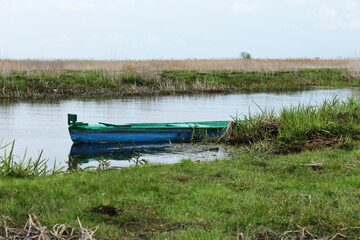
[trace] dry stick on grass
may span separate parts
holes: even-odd
[[[83,228],[79,218],[77,218],[79,224],[79,228],[77,231],[75,227],[65,224],[56,224],[53,228],[53,232],[46,227],[41,225],[37,218],[36,214],[31,214],[23,229],[19,228],[12,222],[10,218],[2,216],[4,222],[0,222],[0,238],[2,238],[1,234],[5,233],[5,239],[33,239],[48,240],[55,239],[68,240],[72,239],[91,240],[95,239],[94,236],[99,227],[97,227],[94,229],[89,229]],[[6,222],[10,222],[14,227],[9,227]]]
[[[244,240],[245,238],[244,239],[244,235],[245,234],[241,233],[237,236],[237,240]]]
[[[313,168],[313,170],[322,170],[323,168],[323,164],[321,163],[315,163],[311,164],[300,164],[304,166],[309,166]]]
[[[359,167],[360,165],[359,163],[348,163],[344,164],[341,164],[341,167],[344,168],[351,169],[355,169],[352,167]]]
[[[341,239],[350,239],[348,237],[339,233],[335,234],[332,238],[329,239],[331,240],[335,240],[340,238]]]
[[[343,228],[339,230],[341,231],[354,230],[360,229],[360,227],[350,227],[348,228]]]
[[[79,218],[78,216],[77,218],[80,228],[80,235],[81,239],[85,239],[84,240],[90,239],[88,240],[94,239],[93,236],[98,229],[99,228],[98,226],[94,229],[96,230],[92,230],[84,228],[83,228]]]
[[[350,239],[349,237],[340,233],[336,233],[335,235],[328,237],[320,237],[312,233],[305,228],[298,226],[299,230],[288,230],[285,232],[281,234],[273,231],[263,226],[263,231],[254,239],[280,239],[284,240],[303,239],[314,239],[333,240],[346,239]],[[339,230],[342,231],[357,229],[360,229],[360,227],[351,227],[349,228],[345,228]],[[239,234],[238,239],[245,239],[243,238],[239,238],[240,236]]]
[[[257,160],[262,163],[263,163],[265,162],[261,159],[259,159],[261,158],[257,156],[255,152],[251,151],[251,149],[246,146],[245,145],[246,150],[247,148],[248,154],[254,155],[252,156]]]

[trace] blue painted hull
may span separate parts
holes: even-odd
[[[219,128],[199,129],[187,129],[167,128],[169,129],[157,128],[146,129],[140,128],[115,128],[117,127],[106,129],[84,129],[73,127],[69,129],[71,138],[74,143],[116,143],[149,142],[185,142],[207,138],[219,137],[223,131],[223,127]]]
[[[126,143],[149,142],[156,142],[160,143],[171,142],[184,142],[209,138],[219,137],[222,133],[225,127],[228,125],[229,121],[188,122],[166,123],[137,123],[115,124],[106,123],[92,124],[77,122],[77,115],[73,114],[68,114],[68,120],[69,130],[71,138],[74,143]]]

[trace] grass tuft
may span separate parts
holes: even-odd
[[[5,177],[25,178],[29,177],[46,175],[50,175],[50,174],[54,175],[62,172],[63,168],[57,168],[55,160],[53,168],[49,168],[47,164],[48,160],[42,158],[42,150],[38,157],[33,161],[32,158],[26,159],[26,150],[22,159],[16,159],[13,153],[15,143],[15,139],[11,145],[9,154],[5,148],[11,144],[5,146],[0,148],[0,149],[4,148],[4,155],[2,158],[0,155],[0,176]]]
[[[330,100],[326,100],[321,104],[317,106],[310,106],[301,104],[287,108],[283,108],[278,116],[274,116],[273,112],[264,112],[260,114],[246,118],[246,121],[235,121],[230,124],[221,139],[226,142],[233,144],[245,144],[262,143],[267,142],[266,147],[270,145],[273,151],[284,154],[309,150],[314,150],[336,148],[342,148],[350,150],[359,145],[360,123],[360,100],[352,98],[342,101],[335,97]]]

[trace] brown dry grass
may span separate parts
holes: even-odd
[[[157,70],[214,70],[225,69],[251,71],[258,70],[267,70],[271,71],[288,70],[303,68],[347,68],[352,69],[354,73],[360,74],[360,59],[356,58],[350,59],[317,59],[252,59],[248,60],[242,59],[197,59],[175,60],[22,60],[0,59],[0,73],[5,74],[11,71],[55,70],[121,70],[127,72],[137,72]]]

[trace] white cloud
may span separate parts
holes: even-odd
[[[103,39],[103,40],[108,41],[114,41],[119,40],[123,37],[122,36],[120,33],[116,32],[110,32],[110,33],[104,36]]]
[[[357,11],[359,8],[359,4],[353,1],[348,1],[346,4],[346,8],[351,11]]]
[[[305,4],[306,2],[306,0],[283,0],[283,3],[290,5],[298,5]]]
[[[31,0],[33,1],[25,0],[0,0],[0,8],[17,13],[22,12],[55,12],[59,11],[64,12],[81,12],[92,11],[96,9],[96,5],[94,0],[39,0]]]
[[[186,44],[186,42],[183,38],[179,38],[177,41],[178,45],[183,46],[187,45]]]
[[[320,8],[320,13],[324,16],[330,17],[331,18],[336,19],[338,18],[338,14],[336,10],[332,9],[325,4],[323,4]]]
[[[107,34],[101,35],[97,34],[87,35],[86,34],[81,36],[65,34],[61,35],[60,40],[65,42],[86,41],[90,40],[93,41],[100,43],[107,42],[111,42],[118,41],[123,39],[123,37],[120,33],[113,31],[115,32],[110,32]]]
[[[285,25],[284,23],[284,28],[288,30],[297,30],[298,28],[298,26],[294,24],[292,24],[286,23]]]
[[[353,20],[349,22],[347,22],[345,26],[347,27],[347,28],[360,30],[360,19],[355,19],[357,20]]]
[[[147,36],[147,38],[148,42],[153,43],[157,42],[158,41],[158,37],[157,37],[153,35],[151,35]]]
[[[56,7],[60,7],[59,8],[64,10],[65,11],[78,12],[87,11],[91,11],[96,9],[96,6],[94,2],[89,0],[56,0],[55,3]]]
[[[324,29],[332,29],[336,28],[345,29],[354,29],[359,30],[360,28],[360,16],[356,14],[349,14],[349,13],[341,15],[339,12],[325,4],[324,4],[320,7],[319,12],[313,15],[318,18],[320,21],[315,25],[318,27]]]
[[[173,0],[0,0],[0,23],[1,35],[6,37],[0,38],[0,53],[6,52],[15,57],[27,58],[40,57],[57,58],[62,56],[77,58],[89,57],[94,58],[104,58],[104,51],[110,52],[120,53],[122,57],[134,59],[161,57],[167,58],[178,57],[225,57],[234,56],[234,51],[248,50],[258,57],[282,57],[311,56],[316,55],[320,57],[347,56],[349,52],[359,52],[360,32],[360,0],[228,0],[224,1],[216,0],[185,0],[181,1]],[[338,46],[335,53],[334,46]],[[333,38],[338,34],[338,39]],[[252,37],[244,37],[245,34]]]
[[[60,40],[66,42],[70,42],[77,41],[78,39],[78,37],[77,36],[73,36],[65,34],[63,34],[60,38]]]
[[[156,4],[165,0],[112,0],[115,2],[120,2],[124,3],[124,4],[132,7],[137,6],[143,6],[145,4]]]
[[[248,2],[238,1],[234,1],[231,6],[230,8],[230,12],[236,14],[247,14],[261,9],[262,5],[261,5],[258,3],[251,2],[253,3]]]

